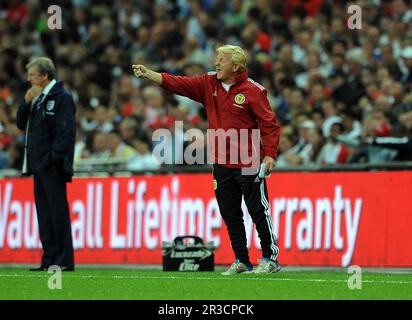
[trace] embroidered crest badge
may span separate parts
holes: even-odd
[[[237,94],[234,99],[235,103],[239,105],[243,104],[245,101],[246,100],[244,95],[242,94]]]
[[[46,107],[47,111],[51,111],[53,110],[55,105],[55,101],[54,100],[50,100],[49,102],[48,100]]]

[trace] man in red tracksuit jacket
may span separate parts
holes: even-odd
[[[245,52],[238,46],[226,45],[216,49],[215,71],[203,75],[192,77],[173,76],[166,73],[158,73],[141,65],[132,65],[134,73],[137,77],[147,78],[169,91],[184,96],[201,103],[205,106],[209,125],[208,133],[212,132],[216,133],[210,142],[212,144],[214,185],[215,192],[221,215],[227,227],[232,247],[236,257],[235,261],[223,275],[230,275],[244,272],[265,273],[273,273],[280,270],[280,266],[277,260],[279,250],[271,219],[265,178],[258,176],[259,167],[253,159],[259,158],[265,165],[265,175],[268,175],[275,165],[279,141],[280,127],[268,102],[266,89],[248,77],[247,68],[247,61]],[[255,224],[260,239],[263,257],[254,271],[248,254],[246,235],[241,206],[242,194],[252,219]],[[230,138],[230,143],[226,145],[227,132],[239,134],[234,143]],[[260,134],[260,139],[256,141],[252,136],[257,130]],[[247,141],[242,140],[242,130],[247,132]],[[253,155],[249,158],[245,157],[245,153]],[[252,170],[244,171],[245,167]],[[245,163],[245,158],[251,161]]]

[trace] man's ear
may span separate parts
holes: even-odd
[[[239,70],[239,64],[238,66],[237,64],[233,66],[233,70],[234,72],[238,72]]]

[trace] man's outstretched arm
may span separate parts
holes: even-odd
[[[204,90],[207,75],[202,75],[193,77],[181,76],[174,76],[167,73],[159,73],[149,69],[142,65],[132,65],[132,68],[135,75],[140,78],[145,78],[150,80],[156,83],[165,89],[173,93],[183,96],[187,97],[198,102],[203,103],[204,94]]]

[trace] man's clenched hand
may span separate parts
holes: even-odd
[[[273,158],[269,156],[265,156],[263,160],[263,163],[265,163],[265,169],[266,167],[265,174],[265,175],[269,175],[274,168],[276,163],[274,159]]]
[[[29,89],[28,90],[25,95],[24,99],[27,104],[29,104],[33,99],[35,97],[40,95],[42,91],[42,88],[39,86],[34,86]]]
[[[136,76],[140,78],[141,77],[146,78],[148,73],[148,69],[145,66],[141,65],[132,65],[132,68],[135,75]]]
[[[132,65],[132,68],[135,76],[141,78],[145,78],[150,80],[160,85],[162,83],[163,79],[161,74],[150,69],[142,65]]]

